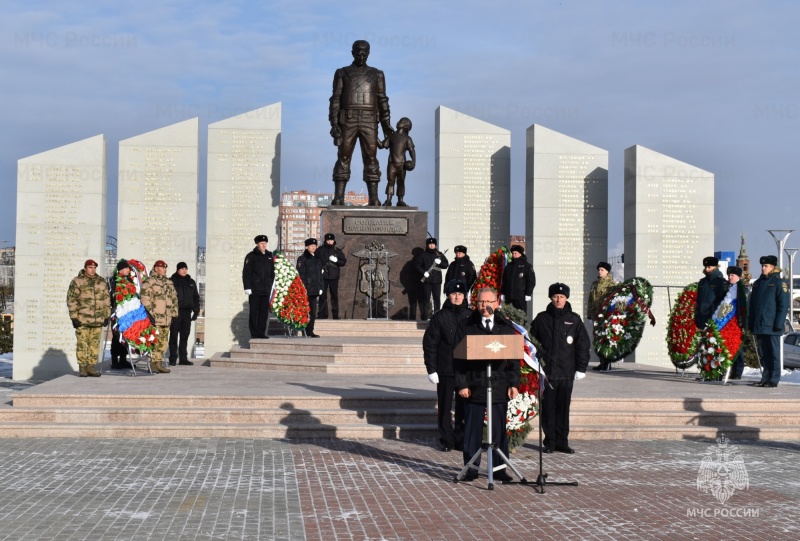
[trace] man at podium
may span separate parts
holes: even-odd
[[[492,441],[497,443],[497,447],[507,457],[509,453],[506,431],[506,416],[508,400],[517,396],[520,382],[520,364],[518,360],[503,360],[481,361],[456,359],[454,365],[456,391],[466,401],[463,457],[465,466],[481,448],[488,386],[486,364],[492,362]],[[497,312],[499,305],[498,293],[495,289],[487,288],[477,292],[477,307],[459,329],[459,336],[454,343],[458,344],[466,335],[515,335],[516,333],[510,323]],[[496,481],[507,481],[511,477],[502,469],[493,476]],[[464,480],[469,481],[477,478],[477,470],[470,470],[466,475]],[[493,464],[503,464],[501,457],[493,450]],[[473,463],[476,467],[480,467],[480,457]]]

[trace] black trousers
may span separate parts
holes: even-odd
[[[308,300],[310,309],[309,322],[305,329],[307,333],[313,333],[314,331],[315,320],[316,320],[317,305],[319,297],[318,295],[313,295],[315,296],[308,295]]]
[[[460,447],[463,445],[464,433],[464,420],[465,412],[464,399],[455,393],[455,383],[454,376],[446,376],[440,375],[440,381],[437,387],[438,409],[438,425],[440,441],[442,445],[446,445],[452,447]],[[453,403],[455,397],[455,425],[453,422],[451,411]]]
[[[527,301],[523,298],[521,299],[507,299],[508,301],[513,307],[527,312]]]
[[[546,383],[542,398],[542,424],[544,435],[543,446],[552,448],[556,446],[561,447],[568,447],[570,404],[574,380],[563,379],[565,380],[550,380],[551,389]]]
[[[741,378],[743,373],[745,364],[743,352],[744,344],[739,350],[736,357],[734,358],[730,376],[732,378]]]
[[[778,335],[757,334],[756,339],[761,365],[763,370],[761,378],[761,383],[771,382],[776,384],[779,383],[781,375],[780,364],[780,344],[782,337]]]
[[[440,311],[441,301],[441,283],[435,284],[426,282],[422,284],[422,294],[420,310],[421,310],[422,319],[426,320],[430,318],[432,314],[428,313],[430,305],[429,302],[432,294],[433,296],[433,313]]]
[[[323,282],[323,291],[320,297],[319,304],[318,315],[320,319],[324,319],[328,317],[327,299],[328,291],[330,291],[330,300],[332,315],[333,318],[339,318],[339,300],[338,291],[339,279],[331,280],[324,279]]]
[[[269,295],[251,294],[249,297],[249,329],[251,338],[265,338],[267,331],[267,325],[269,314]]]
[[[191,321],[192,309],[179,309],[179,316],[173,319],[170,326],[169,343],[169,363],[174,364],[178,359],[182,362],[188,361],[188,353],[187,349],[188,341],[191,330]]]
[[[466,400],[465,405],[465,424],[463,461],[465,465],[469,462],[474,454],[481,449],[483,437],[484,417],[486,408],[485,403],[477,403]],[[506,424],[507,402],[492,403],[492,440],[503,453],[508,457],[509,455],[506,431]],[[493,450],[493,466],[502,465],[502,460],[497,452]],[[480,455],[474,464],[479,467],[481,460]]]
[[[127,344],[123,341],[123,343],[120,343],[120,334],[118,330],[113,330],[112,335],[111,347],[110,348],[112,359],[112,364],[117,364],[113,362],[115,359],[120,360],[126,360],[128,352]]]

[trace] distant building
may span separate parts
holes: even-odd
[[[752,276],[750,272],[750,263],[749,258],[746,253],[745,240],[744,234],[742,231],[741,239],[741,243],[740,250],[738,256],[736,260],[736,266],[740,267],[743,271],[743,275],[742,277],[745,285],[749,286]]]
[[[295,191],[282,193],[279,211],[280,231],[280,243],[278,249],[293,263],[303,252],[305,248],[304,241],[312,237],[320,240],[324,233],[320,231],[320,214],[322,210],[330,206],[334,193],[310,193],[306,190]],[[368,202],[367,194],[349,191],[345,195],[345,206],[366,206]]]

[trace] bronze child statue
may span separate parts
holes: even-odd
[[[388,184],[385,192],[387,196],[384,206],[392,206],[392,198],[394,194],[395,182],[397,183],[397,206],[408,206],[404,201],[406,171],[414,170],[416,158],[413,140],[408,134],[413,126],[409,118],[403,117],[397,122],[397,130],[389,135],[379,143],[379,147],[391,149],[387,169]],[[410,156],[410,160],[406,161],[405,156],[407,150]]]

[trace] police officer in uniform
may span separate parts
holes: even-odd
[[[524,248],[520,245],[512,245],[510,249],[512,260],[508,262],[504,271],[503,275],[501,300],[510,304],[516,308],[527,312],[527,304],[531,299],[532,293],[536,283],[535,274],[531,265],[527,260],[524,252]]]
[[[259,235],[254,238],[256,246],[245,258],[242,273],[244,292],[249,298],[249,329],[251,338],[264,339],[269,338],[267,334],[267,325],[269,314],[269,306],[270,296],[274,279],[274,267],[273,254],[267,248],[268,239],[267,235]]]
[[[351,161],[356,142],[360,142],[363,164],[363,178],[367,186],[370,206],[381,206],[378,196],[378,185],[381,175],[377,155],[378,142],[377,125],[380,120],[385,138],[392,134],[389,105],[383,72],[366,64],[370,49],[369,43],[364,40],[358,40],[353,43],[352,49],[353,63],[349,66],[337,69],[334,76],[332,93],[329,110],[330,133],[338,150],[337,159],[333,172],[335,192],[331,205],[343,205],[346,185],[350,177]]]
[[[327,295],[330,294],[330,301],[333,320],[339,320],[339,304],[338,289],[341,267],[345,266],[347,262],[344,252],[336,246],[336,241],[334,233],[327,233],[324,237],[324,244],[318,248],[317,254],[324,266],[323,279],[323,289],[319,301],[318,319],[326,319],[328,316]]]
[[[781,270],[778,266],[777,256],[769,255],[759,258],[763,274],[753,283],[750,299],[750,310],[748,320],[748,328],[755,335],[760,359],[763,371],[760,381],[750,385],[758,387],[776,388],[781,378],[780,343],[784,330],[784,324],[790,303],[788,285],[780,276]]]
[[[471,290],[477,276],[475,267],[467,254],[467,247],[462,245],[457,245],[454,249],[455,257],[453,261],[449,266],[445,278],[445,284],[449,283],[453,280],[459,280],[465,283],[467,292]]]
[[[320,258],[316,253],[318,243],[315,238],[308,238],[305,242],[305,251],[298,258],[296,267],[307,293],[310,310],[309,321],[305,329],[307,337],[312,338],[320,337],[314,331],[316,317],[317,305],[318,300],[323,291],[323,268],[324,264]]]
[[[447,269],[449,264],[446,257],[436,249],[437,243],[436,238],[431,237],[426,240],[426,249],[416,256],[414,263],[415,268],[421,276],[422,282],[421,313],[423,321],[429,319],[431,315],[429,312],[431,294],[433,297],[433,313],[437,312],[440,308],[441,300],[442,270]]]
[[[709,256],[703,259],[703,271],[704,277],[699,280],[697,290],[697,298],[695,314],[695,324],[698,329],[704,329],[728,291],[729,284],[719,269],[719,262],[717,258]]]

